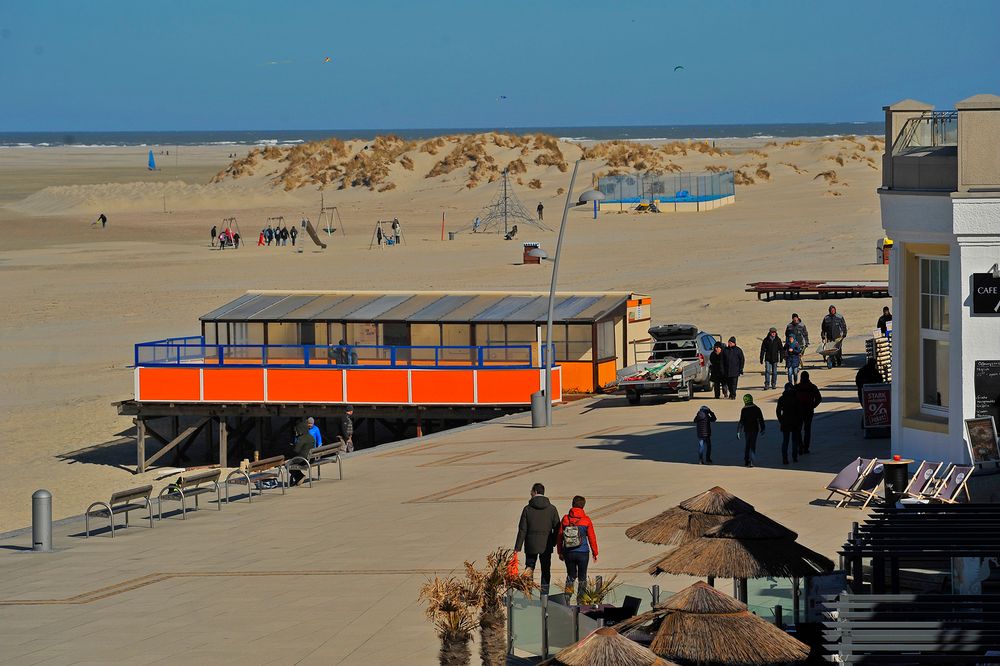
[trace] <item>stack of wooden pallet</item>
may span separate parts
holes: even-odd
[[[883,334],[881,330],[877,329],[873,331],[873,337],[866,341],[866,350],[868,358],[874,359],[879,372],[884,382],[891,382],[892,377],[891,370],[892,342],[891,333]]]

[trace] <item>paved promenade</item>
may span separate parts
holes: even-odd
[[[573,494],[586,495],[602,552],[594,573],[616,573],[626,582],[645,586],[653,582],[643,570],[661,548],[625,539],[625,528],[712,486],[721,485],[800,534],[801,542],[834,558],[853,521],[862,517],[857,509],[835,509],[818,502],[830,477],[857,454],[887,454],[887,441],[862,440],[851,368],[812,371],[825,397],[814,425],[813,452],[789,469],[781,465],[780,437],[773,413],[778,392],[752,391],[769,420],[755,469],[744,469],[734,424],[741,401],[714,401],[701,394],[692,402],[649,402],[633,408],[617,397],[586,399],[556,409],[553,429],[531,429],[526,414],[349,456],[343,481],[326,480],[282,494],[273,491],[249,505],[244,498],[216,511],[212,501],[183,521],[176,515],[157,523],[153,531],[134,511],[131,528],[83,540],[83,520],[56,526],[56,553],[30,553],[30,533],[0,539],[0,664],[199,663],[282,664],[436,664],[436,639],[416,600],[418,588],[429,575],[461,570],[463,560],[482,559],[494,546],[513,546],[517,519],[533,481],[543,481],[560,512],[566,512]],[[699,466],[691,420],[700,404],[710,404],[718,413],[713,466]],[[678,589],[685,580],[659,577],[664,589]],[[758,383],[760,375],[748,375],[744,381]]]

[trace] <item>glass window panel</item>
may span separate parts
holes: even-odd
[[[949,302],[947,295],[939,297],[940,301],[941,323],[940,331],[950,331]]]
[[[413,346],[437,346],[441,344],[440,337],[440,325],[436,324],[410,324],[410,339]]]
[[[940,267],[941,285],[939,293],[943,295],[947,295],[950,293],[949,284],[949,261],[939,261]]]
[[[616,348],[614,330],[614,320],[608,320],[599,323],[597,327],[598,348],[597,353],[599,359],[614,357]]]
[[[928,406],[941,407],[947,407],[949,400],[949,342],[941,340],[924,339],[922,359],[923,365],[923,404]]]
[[[294,345],[299,343],[298,336],[298,324],[294,323],[275,323],[273,322],[268,324],[268,345],[284,345],[289,344]]]
[[[351,345],[378,345],[377,328],[374,323],[350,323],[346,325],[347,333],[346,342]]]
[[[928,262],[930,269],[930,292],[928,293],[936,294],[940,293],[940,269],[939,262],[935,260],[929,260]]]
[[[920,259],[920,267],[921,293],[930,293],[930,280],[929,261],[925,259]]]
[[[567,325],[567,333],[566,360],[592,360],[593,334],[591,325]]]
[[[206,344],[216,344],[217,338],[216,332],[217,324],[213,322],[205,324],[205,333],[204,335]]]
[[[930,313],[931,309],[930,304],[930,296],[926,295],[921,295],[921,328],[928,329],[930,328]]]

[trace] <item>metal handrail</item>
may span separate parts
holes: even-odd
[[[955,109],[945,111],[930,111],[907,120],[892,147],[891,155],[895,155],[908,148],[915,147],[933,147],[949,145],[957,145],[957,129],[958,113]],[[929,125],[931,140],[930,144],[918,143],[912,143],[919,128]],[[954,138],[949,138],[949,128],[954,125]]]
[[[185,337],[138,343],[134,347],[134,367],[290,367],[335,368],[363,367],[371,369],[426,367],[454,369],[483,368],[497,369],[535,367],[533,346],[529,344],[493,346],[427,345],[375,345],[207,344],[201,336]],[[449,363],[447,357],[449,352],[463,352],[455,355],[468,358],[468,363]],[[255,350],[255,358],[249,362],[241,362],[240,350]],[[490,359],[494,352],[504,352],[505,360],[493,364]],[[358,358],[357,354],[366,350],[376,350],[370,358]],[[524,360],[509,360],[510,351]],[[345,354],[350,362],[342,364],[340,351]],[[152,350],[151,358],[144,358],[143,350]],[[283,354],[278,350],[297,350],[292,354]],[[321,353],[326,357],[323,361],[317,361]]]

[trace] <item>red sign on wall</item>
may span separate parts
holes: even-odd
[[[877,384],[865,384],[862,388],[863,424],[865,428],[882,428],[891,426],[891,385],[887,383],[879,383]]]

